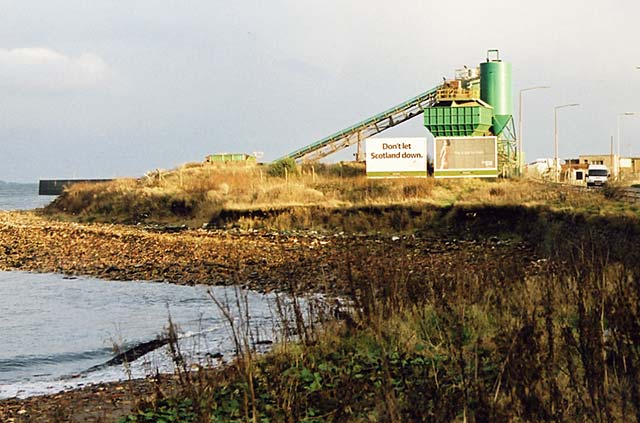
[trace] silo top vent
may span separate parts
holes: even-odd
[[[487,57],[486,61],[489,62],[499,62],[501,61],[499,57],[499,50],[497,49],[491,49],[487,51]],[[493,58],[491,58],[492,53],[495,57]]]

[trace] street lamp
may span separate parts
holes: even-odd
[[[559,109],[570,107],[578,106],[578,103],[567,104],[554,107],[554,164],[555,182],[559,182],[559,173],[558,168],[559,170],[558,147],[558,134],[557,113]]]
[[[523,115],[523,109],[522,96],[523,92],[539,89],[543,89],[550,88],[550,86],[533,86],[535,87],[524,88],[519,91],[519,115],[518,142],[518,152],[519,156],[518,165],[518,172],[522,177],[523,161],[522,129]]]
[[[616,177],[618,177],[620,173],[621,153],[621,118],[625,116],[633,116],[637,114],[636,112],[625,112],[617,115],[617,122],[616,126],[617,136],[617,153],[618,157],[617,161],[617,165]],[[613,162],[612,165],[613,167]]]
[[[627,116],[631,116],[636,115],[636,112],[623,112],[625,113],[618,114],[617,117],[617,153],[620,158],[621,150],[621,135],[620,122],[622,117]]]

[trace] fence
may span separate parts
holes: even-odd
[[[640,200],[640,188],[627,188],[623,190],[622,194],[622,198],[627,201],[632,202],[639,202]]]

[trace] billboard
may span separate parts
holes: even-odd
[[[487,177],[498,177],[497,154],[497,137],[493,136],[488,137],[436,137],[434,141],[434,177],[439,178]]]
[[[366,141],[366,167],[367,177],[374,178],[415,177],[427,177],[427,141],[426,137],[418,138],[414,137],[404,138],[368,138]]]

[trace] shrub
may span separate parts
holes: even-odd
[[[605,198],[613,200],[617,200],[622,198],[624,193],[624,188],[618,184],[612,183],[607,183],[603,188],[603,194]]]
[[[267,172],[269,176],[276,177],[286,177],[284,176],[297,173],[297,167],[296,163],[294,159],[288,157],[273,163],[269,165]]]

